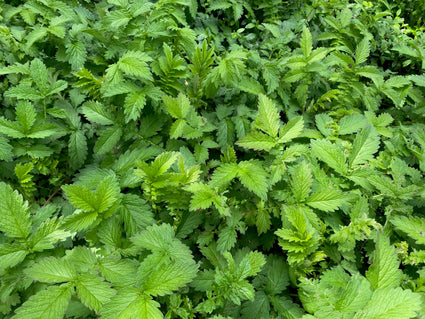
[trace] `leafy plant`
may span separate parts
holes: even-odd
[[[3,318],[217,318],[363,318],[421,318],[425,316],[424,181],[425,163],[424,32],[421,7],[414,1],[330,1],[148,0],[52,1],[48,0],[0,1],[0,313]]]

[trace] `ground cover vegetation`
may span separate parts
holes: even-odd
[[[273,0],[101,0],[97,1],[57,0],[0,1],[0,317],[17,319],[92,318],[215,318],[305,318],[405,319],[425,317],[425,96],[425,42],[423,1]]]

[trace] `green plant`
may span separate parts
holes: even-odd
[[[423,237],[425,196],[425,115],[424,38],[419,5],[413,15],[406,15],[412,3],[335,0],[330,1],[140,0],[63,1],[59,0],[0,1],[0,293],[0,315],[5,318],[219,318],[371,318],[422,318],[425,314],[425,254]]]

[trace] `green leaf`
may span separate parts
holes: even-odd
[[[148,80],[153,81],[153,77],[152,76],[149,68],[146,62],[152,61],[152,58],[145,53],[140,51],[128,51],[120,58],[117,64],[119,69],[126,74],[143,78]]]
[[[356,64],[358,65],[365,62],[369,56],[370,52],[370,47],[369,40],[366,38],[365,38],[357,45],[356,49],[356,53],[355,56]]]
[[[17,120],[22,127],[25,132],[27,132],[30,130],[34,123],[36,118],[36,112],[34,107],[30,102],[26,101],[19,101],[16,107],[16,112]]]
[[[281,143],[286,143],[298,137],[301,133],[304,127],[304,122],[303,118],[300,116],[292,119],[282,128],[280,129],[278,142]]]
[[[152,273],[148,276],[147,280],[143,284],[143,289],[145,293],[150,295],[157,296],[163,296],[167,294],[170,294],[174,291],[184,286],[190,282],[196,275],[198,270],[198,265],[195,264],[195,262],[181,262],[177,261],[166,265],[157,269]]]
[[[366,277],[371,283],[374,290],[381,288],[388,288],[397,287],[401,282],[402,277],[402,273],[399,267],[399,262],[394,247],[390,243],[388,238],[382,233],[378,233],[377,237],[375,254],[374,255],[373,264],[371,265],[366,273]]]
[[[112,150],[121,138],[123,131],[121,127],[119,126],[112,126],[103,131],[99,137],[95,145],[94,150],[95,154],[100,155],[104,154]]]
[[[67,82],[63,80],[60,80],[53,83],[53,84],[49,86],[48,91],[46,95],[49,96],[60,92],[66,89],[68,85],[68,83]]]
[[[221,167],[216,168],[213,174],[209,183],[211,187],[220,187],[228,184],[229,183],[237,176],[239,168],[237,164],[235,163],[226,163],[219,166]]]
[[[126,290],[120,291],[118,295],[114,296],[110,300],[101,311],[102,319],[151,319],[163,319],[164,317],[161,311],[158,309],[160,305],[149,296],[145,294],[141,294],[137,289],[127,288]]]
[[[43,124],[34,125],[31,129],[29,133],[28,132],[27,137],[32,138],[45,138],[53,135],[58,133],[57,132],[58,128],[55,125],[47,123],[41,123]]]
[[[104,281],[101,277],[96,276],[92,274],[80,274],[75,284],[76,288],[77,295],[80,299],[84,305],[97,312],[99,312],[104,304],[108,302],[113,295],[115,295],[115,291],[111,288],[109,284]]]
[[[416,318],[422,306],[421,295],[417,293],[397,287],[398,288],[391,288],[377,289],[373,294],[368,304],[365,309],[357,313],[354,317],[354,319],[373,319],[377,318],[394,319],[403,319]]]
[[[311,143],[312,150],[314,155],[329,166],[342,175],[346,174],[348,169],[347,166],[343,151],[336,145],[326,140],[312,140]]]
[[[1,244],[0,247],[0,273],[3,273],[4,270],[8,268],[13,267],[20,263],[24,260],[28,253],[25,248],[20,245],[16,244]]]
[[[8,185],[0,181],[0,229],[6,236],[20,238],[25,238],[29,235],[31,228],[31,221],[28,209],[28,203],[23,201],[22,195],[15,191]]]
[[[160,89],[148,86],[145,86],[142,90],[138,90],[128,93],[125,99],[124,106],[125,122],[128,123],[132,120],[136,121],[141,115],[141,110],[145,107],[147,99],[146,98],[150,93],[151,90],[153,94],[153,92]]]
[[[72,285],[68,283],[57,286],[49,286],[46,290],[42,290],[32,296],[20,307],[15,311],[16,315],[11,318],[16,319],[30,319],[39,318],[60,319],[64,317],[64,313],[68,306],[73,290]]]
[[[349,157],[350,167],[351,169],[353,166],[360,165],[366,163],[373,158],[373,154],[377,152],[379,147],[379,136],[375,129],[372,125],[368,125],[359,133],[357,134],[353,144],[353,147]]]
[[[241,182],[244,186],[264,200],[267,199],[267,195],[268,185],[267,180],[268,176],[265,170],[259,165],[253,162],[247,161],[243,161],[238,164],[237,176]]]
[[[86,137],[83,132],[79,131],[75,131],[69,136],[68,152],[70,161],[69,161],[71,168],[77,169],[81,167],[84,163],[87,157],[88,153],[87,141]]]
[[[26,136],[22,127],[18,122],[13,122],[6,119],[2,117],[0,117],[0,132],[10,137],[15,138],[22,138]]]
[[[136,235],[137,236],[132,237],[132,241],[136,246],[151,250],[152,251],[157,251],[168,250],[172,243],[175,235],[174,230],[171,225],[165,223],[159,226],[155,225],[149,226],[146,230],[141,233]]]
[[[255,124],[257,128],[263,131],[273,137],[277,136],[280,125],[280,117],[279,113],[272,100],[263,94],[259,94],[258,114],[256,118]]]
[[[223,252],[227,251],[234,247],[237,241],[237,234],[236,230],[232,227],[226,227],[222,229],[221,229],[218,236],[219,237],[217,241],[217,247],[218,251]]]
[[[162,96],[162,99],[167,110],[171,116],[177,119],[184,119],[188,113],[192,108],[192,107],[188,98],[184,94],[180,93],[179,94],[178,96],[175,100],[171,97],[166,95]]]
[[[120,213],[123,215],[124,224],[127,234],[131,236],[143,229],[155,223],[155,219],[153,218],[153,214],[149,205],[147,205],[146,201],[134,194],[124,194],[119,208]]]
[[[326,212],[332,212],[338,209],[344,203],[346,199],[343,193],[337,190],[327,188],[329,189],[322,189],[314,193],[309,197],[307,198],[306,203],[310,206]]]
[[[82,106],[82,111],[85,116],[90,122],[97,123],[103,125],[110,125],[114,124],[114,117],[112,113],[108,110],[106,109],[104,105],[98,102],[94,101],[86,101]]]
[[[72,236],[73,235],[69,232],[59,228],[62,224],[62,219],[52,218],[44,221],[40,225],[35,232],[30,235],[29,241],[32,251],[42,251],[48,249],[53,249],[55,244],[60,241],[63,241]],[[46,209],[47,205],[43,208]],[[51,209],[55,209],[54,207]]]
[[[338,134],[340,135],[351,134],[356,132],[362,128],[363,128],[366,122],[366,120],[364,116],[360,114],[351,114],[346,116],[345,116],[340,120]]]
[[[96,211],[98,203],[97,202],[96,194],[86,187],[81,185],[63,185],[62,188],[66,195],[70,203],[75,207],[84,211],[89,212]]]
[[[102,213],[108,210],[112,206],[120,199],[121,195],[121,189],[117,180],[115,176],[108,176],[102,180],[98,185],[96,191],[96,210],[98,213]]]
[[[97,218],[98,214],[97,212],[93,211],[88,211],[90,212],[80,210],[76,210],[73,214],[66,217],[63,224],[63,228],[68,230],[71,231],[80,231],[85,230],[91,226]]]
[[[0,134],[0,160],[3,161],[11,161],[13,158],[13,151],[12,153],[13,148],[9,143],[9,142],[7,138]],[[0,129],[1,131],[1,127]]]
[[[157,157],[155,159],[151,166],[152,172],[152,176],[156,177],[161,175],[167,172],[170,167],[175,163],[180,155],[178,152],[165,152],[163,153]]]
[[[30,277],[35,280],[43,282],[52,283],[58,283],[70,281],[74,280],[76,277],[76,272],[72,265],[67,261],[63,259],[59,259],[54,257],[49,257],[41,260],[24,271],[26,275]]]
[[[8,97],[14,97],[18,99],[39,100],[44,98],[45,96],[38,91],[38,90],[27,85],[21,84],[16,86],[12,87],[5,92],[4,95]]]
[[[46,88],[48,80],[48,74],[47,69],[43,62],[37,58],[31,62],[30,67],[30,73],[36,85],[41,91]]]
[[[259,132],[251,132],[240,139],[236,144],[242,147],[257,150],[269,150],[275,146],[277,144],[275,139],[272,137],[263,133]]]
[[[309,30],[306,26],[303,26],[303,32],[300,41],[300,45],[303,53],[305,57],[308,57],[310,54],[312,50],[312,36]]]
[[[253,301],[249,301],[244,303],[242,310],[242,314],[243,318],[250,319],[259,319],[268,318],[270,315],[270,304],[267,295],[262,291],[257,291]]]
[[[218,195],[208,185],[200,183],[192,183],[185,189],[193,193],[190,203],[189,210],[194,211],[201,209],[205,209],[210,207],[214,203],[215,197]]]
[[[335,304],[335,309],[343,312],[350,313],[354,313],[364,308],[372,296],[372,292],[370,283],[362,276],[358,274],[354,274],[351,278],[349,282],[340,295],[339,298]]]
[[[425,220],[424,218],[409,216],[411,217],[401,216],[396,216],[390,219],[391,223],[398,229],[406,233],[410,237],[416,240],[416,244],[425,245],[425,238],[424,234],[425,228]]]
[[[69,63],[70,63],[73,70],[77,70],[83,67],[85,62],[87,58],[87,51],[85,46],[83,42],[78,41],[76,42],[66,44],[66,52]]]
[[[303,160],[296,168],[292,175],[291,184],[292,191],[297,202],[301,202],[306,199],[310,192],[313,181],[311,171],[307,163]]]

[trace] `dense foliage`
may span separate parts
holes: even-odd
[[[425,317],[425,74],[425,42],[423,1],[275,0],[54,0],[0,1],[0,317],[17,319],[90,318],[223,318],[312,318],[401,319]]]

